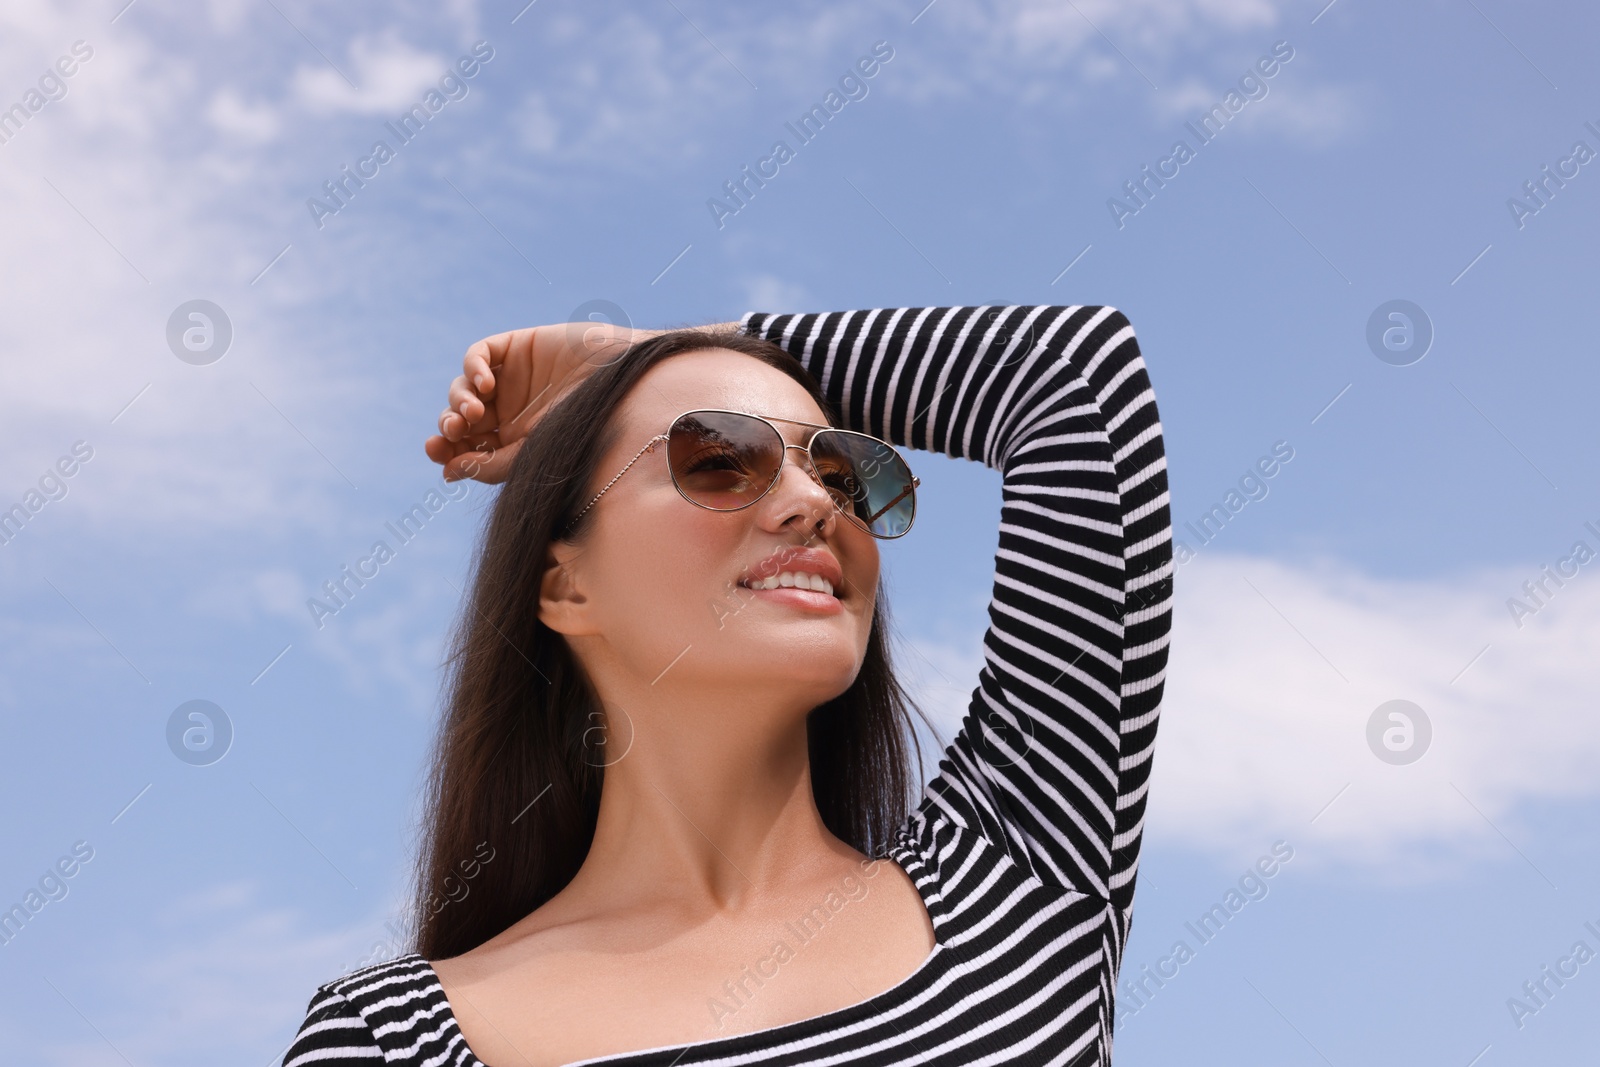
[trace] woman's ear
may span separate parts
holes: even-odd
[[[548,544],[540,585],[539,618],[549,629],[571,636],[575,636],[593,632],[587,612],[588,601],[581,588],[578,563],[581,553],[578,547],[558,538]]]

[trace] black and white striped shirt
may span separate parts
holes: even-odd
[[[1110,1063],[1116,978],[1128,932],[1167,653],[1173,568],[1165,456],[1157,409],[1132,328],[1123,313],[1105,305],[877,309],[816,315],[746,314],[742,329],[779,342],[807,365],[848,427],[906,446],[978,461],[1003,472],[1003,504],[983,667],[959,732],[887,853],[914,881],[932,920],[937,944],[918,970],[879,995],[821,1016],[743,1034],[579,1061],[618,1067],[769,1064],[1032,1064],[1081,1067]],[[414,953],[351,973],[318,988],[283,1067],[336,1067],[379,1060],[396,1065],[486,1067],[468,1048],[430,964]]]

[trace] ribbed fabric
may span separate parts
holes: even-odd
[[[1157,409],[1132,328],[1122,312],[1100,305],[882,309],[814,315],[746,314],[741,328],[780,343],[807,365],[848,427],[909,447],[975,460],[1003,472],[1000,532],[982,671],[958,733],[887,853],[910,874],[932,919],[937,944],[924,963],[901,983],[863,1002],[813,1018],[745,1034],[578,1061],[630,1067],[717,1065],[1109,1065],[1116,979],[1129,926],[1167,654],[1173,567],[1165,456]],[[335,1067],[381,1059],[393,1065],[485,1067],[466,1045],[433,970],[422,957],[412,953],[320,986],[284,1067]]]

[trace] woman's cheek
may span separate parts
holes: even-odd
[[[634,603],[663,627],[663,637],[684,642],[720,630],[716,605],[721,599],[739,594],[734,576],[742,559],[737,517],[694,508],[674,495],[646,527],[650,535],[634,540],[620,569],[629,575]]]

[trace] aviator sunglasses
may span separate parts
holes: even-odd
[[[915,513],[915,489],[920,483],[893,445],[870,435],[823,425],[721,409],[696,409],[678,415],[666,433],[655,435],[565,527],[563,537],[600,498],[641,456],[665,442],[672,482],[681,496],[695,505],[714,511],[736,511],[756,503],[777,484],[788,448],[797,448],[806,454],[811,474],[828,492],[838,510],[855,525],[878,539],[902,537],[911,527]],[[786,444],[776,422],[805,426],[813,430],[805,445]]]

